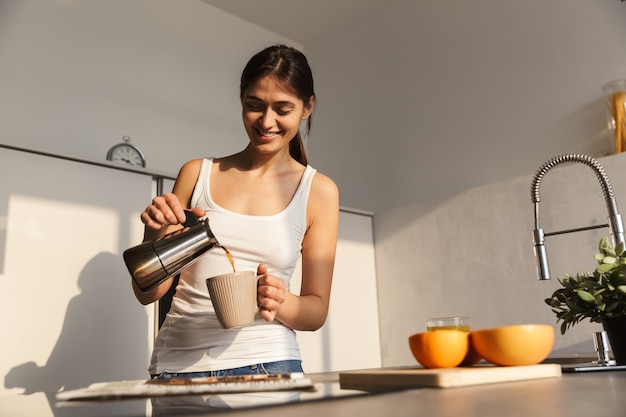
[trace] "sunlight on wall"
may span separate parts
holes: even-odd
[[[13,295],[0,304],[0,314],[9,320],[5,321],[6,334],[11,335],[12,343],[5,344],[0,362],[0,375],[4,375],[5,389],[0,389],[0,395],[52,391],[62,388],[85,386],[93,381],[133,377],[141,377],[151,350],[152,314],[153,307],[142,307],[133,297],[129,278],[120,253],[120,214],[115,209],[12,194],[8,200],[5,234],[4,270],[1,278],[5,293]],[[131,322],[142,321],[141,327],[146,329],[145,336],[135,335],[134,339],[144,341],[127,347],[130,338],[126,334],[131,326],[121,325],[120,317],[126,316]],[[145,358],[127,375],[108,375],[106,369],[111,363],[137,362],[138,357]],[[123,225],[136,223],[137,227],[130,227],[130,241],[140,242],[142,229],[138,213],[134,213],[132,222]],[[125,350],[137,352],[127,354]]]
[[[8,334],[16,335],[20,343],[8,344],[6,353],[12,364],[34,362],[39,365],[45,364],[63,327],[67,307],[71,299],[90,289],[94,285],[91,281],[95,276],[89,274],[85,266],[103,250],[116,253],[118,244],[119,218],[114,210],[24,196],[15,195],[10,197],[6,232],[5,273],[3,277],[6,293],[20,296],[8,297],[0,305],[1,317],[13,317],[13,320],[7,320]],[[6,375],[9,369],[0,369],[0,374]]]

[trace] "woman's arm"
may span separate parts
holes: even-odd
[[[181,228],[186,219],[184,209],[189,209],[191,197],[199,174],[201,160],[193,160],[183,165],[178,175],[172,192],[154,198],[151,203],[141,214],[141,219],[145,226],[144,235],[144,241],[152,240]],[[140,290],[133,280],[132,287],[136,298],[144,305],[157,301],[168,292],[174,280],[170,277],[153,289],[147,292]],[[191,209],[199,218],[205,215],[204,211],[199,209]]]
[[[285,291],[284,284],[279,278],[271,275],[264,275],[259,281],[259,303],[263,308],[261,315],[268,321],[275,319],[295,330],[317,330],[323,325],[327,317],[338,234],[339,210],[339,194],[336,184],[329,178],[317,172],[313,180],[307,208],[308,226],[303,242],[302,255],[302,282],[299,296]],[[263,275],[267,271],[264,265],[260,265],[258,272]]]

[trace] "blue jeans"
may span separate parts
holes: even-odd
[[[166,372],[156,375],[152,375],[152,379],[194,378],[211,377],[248,375],[259,374],[277,374],[303,372],[300,360],[284,360],[273,362],[263,363],[254,365],[236,368],[221,370],[201,372],[194,372],[172,373]]]

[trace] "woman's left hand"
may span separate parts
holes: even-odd
[[[279,309],[287,297],[286,292],[286,286],[283,280],[273,275],[268,274],[266,265],[260,263],[257,269],[257,274],[259,277],[258,283],[257,300],[261,316],[267,321],[271,322],[275,320]]]

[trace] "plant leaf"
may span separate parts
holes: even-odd
[[[607,236],[603,236],[600,241],[599,244],[599,251],[606,256],[616,256],[616,254],[608,237]]]
[[[612,265],[616,263],[617,258],[614,256],[606,256],[602,259],[602,263],[605,264],[610,264]]]
[[[595,300],[594,296],[592,295],[588,292],[584,290],[579,290],[576,290],[576,292],[579,298],[584,301],[587,302],[592,302],[592,304]]]

